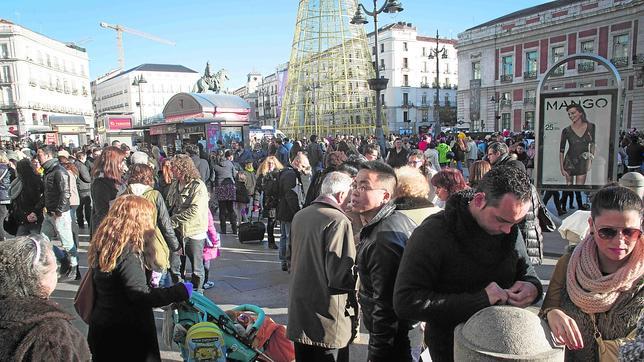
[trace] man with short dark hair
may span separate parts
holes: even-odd
[[[501,142],[493,142],[488,146],[487,153],[487,158],[492,166],[496,166],[507,165],[515,167],[524,172],[526,171],[524,164],[512,157],[506,144]]]
[[[352,211],[358,214],[364,226],[360,233],[356,261],[360,282],[358,297],[363,313],[364,324],[369,333],[368,360],[373,362],[382,361],[411,361],[410,341],[408,335],[412,322],[399,318],[393,310],[393,288],[398,269],[407,240],[416,226],[414,222],[402,213],[395,210],[396,206],[392,202],[397,183],[396,175],[392,167],[379,161],[369,161],[362,164],[352,187],[351,203]]]
[[[322,163],[324,158],[324,153],[321,146],[318,142],[318,135],[310,135],[310,142],[306,150],[309,161],[314,174],[318,173],[323,167]]]
[[[394,142],[394,148],[392,148],[387,156],[386,163],[390,165],[393,168],[397,168],[405,166],[407,162],[409,151],[407,147],[403,147],[403,141],[398,137]]]
[[[363,150],[363,155],[367,161],[376,161],[380,159],[380,149],[379,145],[374,143],[366,144]]]
[[[453,361],[453,334],[455,326],[466,321],[479,310],[497,304],[509,304],[521,308],[529,306],[539,300],[542,294],[542,285],[530,262],[517,224],[523,220],[530,206],[531,188],[530,182],[525,172],[510,166],[498,166],[488,172],[479,183],[476,190],[465,190],[451,196],[444,210],[427,218],[411,235],[399,269],[394,292],[394,307],[400,318],[427,322],[424,337],[433,361]]]
[[[37,157],[44,170],[43,182],[44,186],[43,198],[41,202],[45,208],[43,221],[40,233],[53,240],[57,235],[60,240],[63,248],[54,247],[55,255],[61,266],[60,271],[61,277],[71,280],[75,279],[77,275],[72,273],[78,264],[76,249],[74,242],[72,230],[72,224],[70,208],[70,199],[71,195],[70,186],[70,179],[66,169],[60,165],[57,156],[57,149],[52,144],[38,149],[37,153]],[[42,209],[42,207],[36,207],[36,209]]]
[[[84,223],[85,219],[89,228],[90,223],[91,207],[91,199],[90,190],[91,180],[90,171],[86,164],[87,157],[84,152],[80,151],[76,153],[76,159],[73,163],[77,169],[79,174],[77,178],[77,187],[79,195],[79,200],[80,202],[76,214],[77,221],[80,228],[84,228]]]

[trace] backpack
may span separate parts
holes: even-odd
[[[185,341],[185,348],[183,357],[185,361],[194,362],[200,361],[217,362],[224,362],[226,361],[224,336],[220,328],[214,322],[201,322],[193,325],[188,329]]]
[[[264,203],[266,208],[270,209],[277,208],[279,201],[279,177],[280,173],[276,172],[269,172],[263,176],[262,181],[262,188],[264,192]]]

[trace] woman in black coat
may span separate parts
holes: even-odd
[[[125,152],[117,147],[111,146],[105,148],[102,152],[98,160],[95,161],[92,171],[92,182],[90,188],[91,197],[93,205],[91,219],[91,223],[90,234],[93,235],[110,208],[110,202],[115,199],[119,191],[126,189],[123,180],[123,176],[127,169],[124,161],[126,156]]]
[[[95,302],[89,322],[88,341],[94,361],[113,361],[126,359],[133,361],[161,361],[154,317],[152,308],[188,300],[193,290],[191,283],[179,283],[169,288],[150,288],[147,283],[143,263],[143,247],[149,237],[154,231],[153,214],[156,206],[142,197],[131,195],[125,195],[117,198],[104,220],[93,236],[88,253],[88,265],[92,269],[95,294]]]
[[[40,233],[40,229],[43,219],[43,210],[40,201],[42,197],[44,189],[42,178],[36,173],[31,164],[30,160],[25,158],[17,162],[17,179],[12,182],[12,193],[17,192],[17,195],[10,195],[13,199],[12,208],[13,214],[18,226],[16,236],[28,235],[32,233]]]

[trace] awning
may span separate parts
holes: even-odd
[[[61,116],[58,115],[54,116],[53,115],[49,117],[49,121],[51,125],[84,125],[85,127],[86,123],[85,118],[82,116],[75,115]]]

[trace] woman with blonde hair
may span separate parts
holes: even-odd
[[[274,156],[268,156],[259,166],[257,172],[257,178],[254,199],[254,206],[259,207],[261,201],[263,217],[267,217],[268,248],[277,249],[275,241],[274,231],[276,216],[276,210],[279,196],[275,193],[277,185],[279,173],[284,167],[278,159]]]
[[[132,195],[125,195],[116,199],[105,218],[93,235],[88,252],[88,265],[92,269],[95,294],[95,300],[89,324],[88,341],[92,353],[93,361],[113,361],[122,359],[125,350],[129,360],[144,361],[161,361],[154,317],[152,308],[159,307],[189,299],[193,289],[192,283],[180,283],[168,288],[149,288],[144,268],[144,245],[154,234],[155,226],[153,220],[155,206],[149,201],[141,197]]]
[[[567,346],[566,360],[583,361],[599,360],[600,342],[633,336],[639,319],[644,318],[644,241],[642,237],[642,218],[644,207],[642,200],[635,192],[620,186],[602,188],[595,195],[592,201],[591,215],[588,221],[591,232],[571,253],[566,254],[559,259],[552,276],[540,314],[548,323],[556,343]]]
[[[429,184],[426,179],[419,169],[411,166],[404,166],[395,170],[397,179],[397,186],[395,192],[395,198],[394,203],[397,209],[414,221],[419,226],[425,218],[441,210],[441,208],[435,206],[428,198],[429,188]]]

